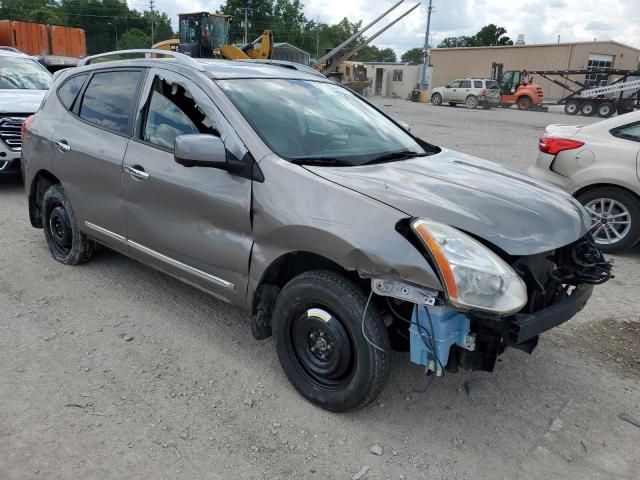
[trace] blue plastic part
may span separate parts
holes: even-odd
[[[436,306],[428,307],[421,305],[415,305],[412,316],[412,323],[410,327],[410,358],[412,362],[424,366],[440,375],[442,374],[442,368],[447,366],[451,346],[458,345],[465,348],[470,331],[470,320],[465,314],[445,306]],[[440,362],[436,361],[431,348],[432,342],[430,338],[432,334],[431,325],[433,325],[436,355]],[[431,319],[430,323],[425,309],[428,309]]]

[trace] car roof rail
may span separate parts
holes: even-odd
[[[294,62],[281,60],[269,59],[240,59],[239,62],[265,64],[277,66],[285,68],[293,69],[299,71],[317,75],[321,77],[326,78],[327,77],[311,66]]]
[[[153,49],[129,49],[127,50],[122,50],[107,52],[86,57],[80,60],[77,66],[79,67],[91,64],[91,61],[95,59],[109,57],[115,57],[123,55],[136,54],[136,53],[148,55],[160,55],[172,57],[178,63],[199,70],[204,70],[202,63],[198,62],[189,56],[181,53],[169,50]],[[114,60],[123,60],[117,58]],[[144,57],[148,59],[151,57]]]

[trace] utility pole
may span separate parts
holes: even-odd
[[[155,13],[154,8],[155,4],[155,0],[149,0],[149,5],[151,16],[151,45],[155,45],[154,37],[154,33]]]
[[[319,58],[319,16],[317,16],[316,19],[316,58]]]
[[[240,9],[244,11],[244,23],[243,21],[244,30],[243,43],[246,44],[248,43],[248,25],[249,27],[248,20],[248,13],[251,9],[247,7],[244,7]]]
[[[430,22],[431,16],[433,9],[432,4],[432,0],[429,0],[429,4],[427,8],[427,20],[425,36],[424,49],[424,55],[423,68],[421,82],[421,90],[426,90],[426,72],[428,67],[429,61],[429,48]]]

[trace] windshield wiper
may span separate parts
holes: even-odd
[[[425,156],[429,155],[429,153],[422,153],[410,151],[396,151],[398,152],[393,152],[376,157],[361,164],[362,165],[381,163],[393,161],[397,160],[401,160]]]
[[[300,158],[296,158],[290,159],[290,162],[298,165],[321,166],[354,166],[354,163],[349,161],[333,157],[312,157],[306,158],[302,157]]]

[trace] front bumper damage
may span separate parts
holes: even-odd
[[[471,370],[493,371],[498,358],[508,347],[519,349],[531,354],[537,345],[539,335],[568,321],[584,308],[593,292],[594,285],[603,283],[611,277],[612,263],[606,261],[589,236],[558,250],[528,257],[512,259],[512,267],[521,275],[528,288],[528,302],[520,312],[506,317],[477,312],[463,312],[449,307],[442,298],[413,303],[409,333],[410,358],[412,362],[424,366],[427,372],[443,375],[444,371]]]

